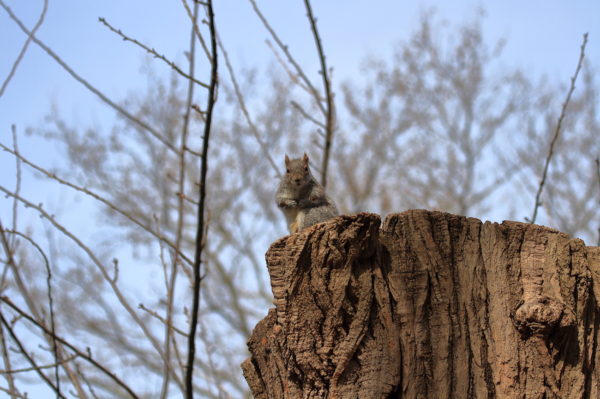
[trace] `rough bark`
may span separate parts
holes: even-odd
[[[272,244],[266,256],[276,306],[256,327],[248,344],[251,355],[241,366],[255,398],[600,398],[600,374],[596,366],[600,358],[597,349],[600,321],[597,299],[600,294],[600,247],[588,247],[580,240],[546,227],[515,222],[491,223],[445,213],[416,210],[388,216],[380,229],[380,217],[373,214],[343,216],[279,240]]]

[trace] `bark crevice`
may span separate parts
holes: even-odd
[[[415,210],[388,216],[382,224],[378,215],[364,213],[351,216],[342,216],[272,243],[266,257],[276,307],[256,327],[248,343],[251,357],[242,364],[244,374],[255,398],[403,398],[600,397],[600,374],[596,367],[600,323],[597,297],[600,293],[600,250],[552,229],[518,222],[492,223],[445,213]]]

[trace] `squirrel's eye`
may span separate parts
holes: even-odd
[[[304,170],[307,171],[308,171],[308,166],[305,166]]]
[[[290,173],[290,169],[288,169],[290,168],[286,169],[286,173]]]

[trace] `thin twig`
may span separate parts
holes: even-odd
[[[93,398],[98,399],[99,399],[92,385],[82,371],[80,366],[78,365],[80,364],[75,363],[75,367],[78,374],[87,386],[87,387],[91,394]]]
[[[84,187],[81,187],[68,181],[32,162],[19,153],[18,153],[1,143],[0,144],[0,148],[18,158],[24,163],[49,178],[56,181],[61,184],[83,193],[102,203],[114,211],[120,214],[141,228],[166,244],[174,250],[176,250],[176,246],[166,237],[156,232],[150,227],[132,216],[127,212],[121,209],[100,195]],[[190,265],[193,263],[191,259],[181,252],[179,255],[183,259]]]
[[[2,355],[4,363],[6,373],[4,375],[7,381],[9,389],[9,393],[11,394],[12,399],[17,398],[17,390],[12,373],[12,367],[7,344],[6,346],[6,341],[4,333],[4,328],[0,323],[0,340],[2,348]]]
[[[56,332],[55,324],[54,303],[52,293],[52,283],[51,285],[52,274],[49,260],[44,251],[31,237],[17,231],[4,230],[4,232],[18,236],[29,242],[38,252],[42,256],[44,265],[45,265],[47,276],[46,283],[47,281],[47,291],[49,308],[50,318],[50,328],[52,332],[52,350],[55,361],[54,363],[55,367],[55,377],[57,389],[60,390],[59,366],[63,363],[59,356],[57,343],[55,338]],[[2,228],[1,221],[0,223],[0,229]]]
[[[547,176],[549,166],[553,153],[555,144],[557,140],[561,130],[562,123],[565,117],[567,108],[575,88],[575,83],[581,68],[584,58],[585,53],[584,53],[588,37],[588,33],[583,34],[583,42],[580,48],[580,55],[575,72],[571,80],[570,87],[562,108],[550,146],[548,155],[546,159],[541,180],[539,186],[535,199],[533,214],[530,223],[534,225],[540,204],[540,199]]]
[[[35,318],[43,320],[37,309],[39,309],[31,297],[23,280],[19,271],[20,270],[15,261],[11,250],[9,247],[8,240],[6,237],[4,228],[0,220],[0,240],[7,256],[7,262],[13,273],[13,277],[18,289]],[[83,398],[85,398],[81,387],[75,376],[71,371],[67,364],[63,364],[62,366],[71,380],[78,393]],[[16,195],[17,194],[12,193],[0,186],[0,190],[2,190],[6,193],[22,202],[22,198]],[[27,203],[23,203],[27,206]]]
[[[24,395],[19,392],[15,390],[7,389],[3,387],[0,387],[0,391],[10,394],[12,398],[13,399],[19,398],[20,399],[29,399],[29,397]]]
[[[186,12],[192,23],[193,28],[196,35],[204,51],[206,57],[211,61],[211,55],[209,50],[199,29],[197,21],[187,3],[187,0],[181,0]],[[195,4],[199,4],[206,5],[198,1],[194,1]]]
[[[111,100],[104,94],[97,89],[79,75],[64,61],[53,51],[46,45],[32,34],[22,22],[2,0],[0,0],[0,6],[3,7],[10,17],[20,28],[24,33],[31,36],[33,42],[37,44],[41,48],[77,81],[83,85],[113,109],[151,134],[154,138],[161,142],[165,147],[177,154],[177,149],[156,130],[146,123],[137,118],[120,106]]]
[[[292,107],[298,111],[303,117],[316,125],[324,130],[326,130],[326,126],[321,122],[316,119],[310,115],[308,113],[300,104],[295,101],[291,101],[291,103]]]
[[[200,153],[195,151],[188,147],[185,150],[195,156],[200,157],[201,157],[201,155]],[[196,105],[192,105],[192,110],[193,108],[196,112],[200,112],[201,115],[203,115],[203,112],[201,111],[199,111],[199,109]]]
[[[195,338],[198,321],[198,317],[202,277],[201,276],[202,251],[204,247],[205,239],[205,220],[204,216],[206,199],[206,180],[208,165],[208,150],[213,110],[216,99],[216,93],[218,77],[218,60],[214,12],[212,5],[212,0],[208,0],[206,5],[210,32],[211,52],[211,73],[210,86],[206,111],[206,121],[204,129],[201,164],[201,171],[199,192],[198,221],[195,248],[193,291],[193,302],[189,335],[188,340],[188,356],[186,366],[185,386],[187,399],[193,399],[194,395],[193,388],[193,377],[195,354]]]
[[[212,383],[217,387],[219,398],[226,397],[225,392],[222,386],[221,378],[218,377],[217,373],[217,369],[212,355],[213,351],[206,334],[206,329],[205,325],[201,321],[201,327],[199,330],[199,336],[201,340],[205,344],[208,367],[212,376]]]
[[[327,173],[331,146],[333,137],[334,125],[334,110],[333,97],[331,91],[331,86],[326,63],[326,60],[322,46],[322,41],[319,35],[316,23],[309,0],[304,0],[305,5],[313,34],[319,57],[321,66],[321,73],[323,80],[323,84],[326,96],[326,110],[325,114],[326,120],[324,152],[323,155],[321,171],[321,183],[325,188],[327,181]]]
[[[234,88],[239,105],[250,128],[261,149],[263,154],[266,158],[275,172],[276,176],[280,179],[281,175],[279,169],[271,156],[266,144],[262,139],[258,130],[251,117],[247,108],[230,61],[227,53],[219,37],[217,37],[218,45],[222,54],[231,80]]]
[[[298,86],[308,94],[311,96],[314,96],[314,94],[308,86],[306,86],[302,80],[300,80],[298,75],[294,74],[283,59],[278,51],[275,47],[270,40],[266,39],[265,42],[275,57],[276,60],[286,73],[290,79],[292,83]]]
[[[75,354],[59,361],[61,362],[44,365],[38,366],[39,369],[43,369],[54,368],[60,365],[71,361],[78,357],[79,356]],[[32,367],[29,367],[25,368],[5,370],[0,370],[0,374],[13,374],[25,372],[35,371],[36,370]]]
[[[152,316],[160,321],[171,330],[175,331],[176,332],[184,337],[187,337],[188,335],[187,333],[167,322],[167,321],[164,317],[160,316],[157,312],[149,309],[142,304],[141,305],[140,303],[139,308],[143,310]]]
[[[0,240],[7,257],[7,262],[13,273],[13,279],[27,306],[33,312],[36,318],[41,319],[40,315],[37,311],[37,305],[30,296],[24,280],[21,275],[20,270],[14,258],[12,250],[9,245],[9,241],[5,234],[5,230],[2,222],[0,219]],[[13,198],[20,198],[16,194]]]
[[[173,301],[179,263],[179,254],[181,251],[181,244],[183,237],[183,229],[185,214],[185,202],[186,158],[185,158],[193,98],[194,90],[193,79],[195,71],[195,51],[196,45],[195,30],[197,23],[199,5],[195,3],[193,7],[192,24],[189,52],[189,76],[193,78],[189,81],[187,93],[186,107],[182,129],[179,157],[178,195],[177,216],[177,223],[175,245],[175,253],[172,260],[172,267],[166,294],[167,298],[167,307],[166,314],[164,343],[165,347],[165,367],[171,368],[171,329],[173,314]],[[161,392],[161,398],[165,399],[168,393],[169,373],[165,372]]]
[[[153,48],[151,48],[142,43],[137,40],[130,37],[126,35],[119,29],[115,28],[107,22],[105,18],[99,17],[99,22],[100,22],[113,32],[121,37],[124,41],[128,41],[140,47],[150,54],[159,59],[163,61],[171,67],[175,71],[180,75],[189,80],[203,87],[208,88],[208,85],[196,79],[191,75],[186,73],[182,70],[172,61],[168,59],[164,55],[160,54]]]
[[[20,193],[21,183],[22,179],[21,160],[17,157],[15,158],[16,166],[16,183],[15,192],[18,196]],[[17,230],[18,220],[18,201],[14,198],[13,205],[12,226],[13,230]],[[18,153],[18,141],[17,136],[16,127],[13,123],[11,126],[13,141],[13,149],[15,153]]]
[[[85,360],[106,375],[121,387],[133,398],[139,398],[121,379],[119,379],[116,375],[92,358],[90,354],[84,352],[78,349],[67,341],[59,336],[55,336],[56,340],[70,349],[79,357]],[[6,296],[1,296],[0,300],[5,303],[22,317],[27,320],[40,329],[46,334],[50,335],[53,333],[28,314],[22,310],[16,305]],[[5,319],[2,317],[3,323]],[[2,316],[1,311],[0,316]]]
[[[36,24],[27,38],[9,73],[5,80],[0,88],[0,98],[4,92],[10,81],[14,75],[17,69],[19,64],[23,58],[32,39],[35,33],[43,23],[47,11],[48,5],[48,0],[44,0],[43,9],[39,18]]]
[[[164,359],[164,354],[157,340],[129,303],[118,286],[113,280],[104,264],[98,258],[90,248],[86,245],[76,236],[62,225],[56,221],[57,220],[40,206],[42,205],[36,205],[29,201],[21,197],[17,196],[12,192],[0,185],[0,191],[11,197],[16,198],[26,206],[35,210],[44,218],[48,220],[54,227],[77,245],[89,258],[96,266],[104,279],[109,285],[113,291],[119,302],[142,331],[144,335],[152,345],[158,354]],[[173,374],[176,381],[180,384],[181,383],[175,374]]]
[[[318,106],[325,115],[326,111],[320,100],[320,96],[318,92],[306,75],[303,70],[292,56],[288,48],[288,46],[283,43],[262,13],[258,7],[255,0],[249,0],[255,12],[273,39],[286,56],[289,62],[294,68],[299,76],[309,89],[315,99]]]
[[[10,324],[4,317],[3,313],[0,310],[0,320],[11,336],[13,340],[18,346],[19,350],[31,365],[33,370],[35,370],[42,379],[56,394],[58,398],[66,398],[60,391],[52,382],[41,370],[35,361],[27,351],[13,330]]]

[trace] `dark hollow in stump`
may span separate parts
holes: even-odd
[[[265,254],[276,305],[256,327],[248,343],[251,356],[241,365],[255,399],[303,398],[600,398],[600,382],[598,345],[600,320],[597,300],[600,294],[600,247],[586,247],[583,241],[546,227],[515,222],[492,223],[445,213],[415,210],[388,216],[380,229],[380,216],[366,213],[340,217],[276,241]]]

